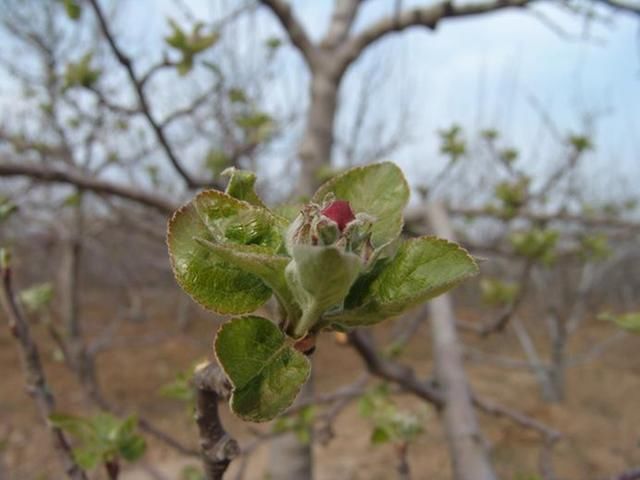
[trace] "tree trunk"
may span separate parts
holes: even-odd
[[[84,235],[84,212],[82,191],[78,188],[75,193],[78,197],[78,203],[73,206],[72,217],[69,237],[65,239],[64,254],[61,269],[62,302],[64,325],[65,341],[71,364],[80,381],[84,385],[93,393],[97,392],[97,383],[94,360],[87,350],[83,334],[79,312],[80,308],[80,300],[79,296],[80,290],[80,277],[82,257],[82,239]]]
[[[450,296],[445,294],[430,301],[429,307],[433,336],[436,380],[444,395],[445,403],[442,414],[455,480],[496,480],[496,476],[491,465],[476,418],[468,382],[464,371],[461,350],[455,327],[455,319]],[[437,235],[452,240],[454,236],[445,211],[440,204],[429,205],[427,213],[430,222]]]
[[[310,88],[310,105],[308,111],[305,132],[299,149],[300,165],[301,169],[298,186],[296,193],[301,196],[310,196],[319,185],[319,174],[323,167],[331,166],[331,156],[334,138],[334,125],[337,108],[337,101],[340,77],[326,71],[330,69],[320,67],[313,70]]]

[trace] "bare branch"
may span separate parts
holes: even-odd
[[[260,0],[261,4],[270,9],[277,18],[294,46],[298,49],[308,65],[312,65],[315,54],[316,48],[310,40],[306,31],[294,14],[290,5],[285,0]]]
[[[162,126],[155,119],[152,114],[150,106],[143,87],[144,83],[136,76],[131,59],[122,51],[116,42],[105,17],[98,3],[98,0],[88,0],[96,15],[100,28],[117,60],[125,69],[138,98],[139,105],[143,114],[154,132],[166,155],[175,169],[184,180],[189,188],[196,188],[206,186],[206,182],[198,182],[187,172],[178,159],[165,134]]]
[[[52,168],[47,168],[35,165],[31,165],[11,163],[0,163],[0,177],[21,176],[44,182],[69,184],[99,194],[104,194],[123,198],[154,209],[165,215],[173,211],[178,206],[165,199],[156,195],[110,182],[85,176],[80,173]]]
[[[349,333],[349,340],[357,352],[362,358],[366,365],[370,373],[377,376],[393,382],[401,386],[405,389],[424,399],[438,408],[442,408],[444,404],[442,394],[432,386],[418,379],[414,371],[409,367],[381,357],[376,351],[375,346],[368,332],[357,330]]]
[[[502,332],[508,324],[510,320],[526,296],[530,281],[531,273],[534,263],[532,259],[527,259],[523,268],[517,285],[518,291],[513,299],[493,321],[485,325],[480,328],[480,334],[483,336],[487,336],[493,333]]]
[[[236,441],[227,434],[222,425],[218,412],[218,401],[229,394],[229,389],[226,385],[226,381],[219,367],[212,363],[205,363],[196,368],[193,381],[197,392],[196,421],[198,425],[200,435],[201,453],[205,469],[205,480],[221,480],[232,459],[239,455],[240,450]]]
[[[422,26],[433,30],[441,20],[448,18],[471,16],[483,14],[508,8],[522,8],[534,0],[494,0],[485,2],[471,3],[456,6],[449,0],[427,6],[413,8],[385,18],[371,25],[345,44],[340,53],[340,70],[344,70],[370,45],[389,33],[401,31],[414,26]]]
[[[47,382],[37,346],[32,338],[29,325],[17,303],[13,291],[11,270],[8,265],[0,267],[0,273],[2,277],[2,286],[0,295],[11,332],[17,341],[19,346],[27,385],[27,390],[34,398],[41,416],[50,431],[55,449],[68,477],[73,480],[87,480],[86,474],[75,462],[69,442],[61,429],[52,425],[49,420],[49,416],[55,411],[55,400],[50,387]]]
[[[511,420],[513,422],[526,429],[532,430],[545,437],[556,441],[563,437],[561,433],[538,420],[528,416],[521,412],[493,402],[489,400],[474,395],[473,400],[474,405],[481,411],[486,414]]]
[[[335,4],[329,28],[324,38],[321,43],[321,47],[332,48],[337,47],[345,41],[354,22],[361,0],[335,0]]]

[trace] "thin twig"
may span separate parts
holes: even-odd
[[[2,287],[1,292],[2,304],[9,322],[9,327],[19,346],[28,392],[34,398],[41,416],[50,431],[54,447],[68,477],[73,480],[87,480],[86,474],[74,460],[70,444],[62,430],[50,424],[49,417],[55,410],[55,399],[45,376],[37,346],[32,337],[28,323],[16,301],[12,286],[11,268],[7,265],[0,267],[0,274],[2,278]]]
[[[174,168],[185,181],[189,188],[195,188],[207,186],[207,182],[199,182],[188,173],[181,163],[168,140],[161,124],[157,122],[152,113],[144,88],[144,84],[137,76],[134,70],[131,58],[125,54],[123,50],[119,47],[109,26],[106,18],[97,0],[89,0],[98,21],[98,24],[113,54],[125,70],[132,86],[137,96],[139,105],[142,113],[144,115],[155,134],[167,157]]]
[[[196,420],[200,435],[201,455],[204,466],[206,480],[221,480],[232,459],[240,455],[240,449],[236,441],[228,435],[221,422],[218,412],[218,401],[229,394],[229,389],[221,370],[215,363],[206,363],[197,367],[194,375],[193,382],[197,392]]]

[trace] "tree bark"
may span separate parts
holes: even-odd
[[[85,234],[84,221],[83,190],[78,188],[74,191],[78,198],[77,204],[72,207],[72,214],[71,225],[69,229],[69,235],[64,242],[64,252],[61,273],[62,306],[64,322],[65,342],[71,365],[78,377],[79,381],[92,392],[98,392],[94,358],[89,354],[83,333],[80,315],[80,279],[82,264],[82,240]]]
[[[307,115],[305,131],[299,149],[300,165],[301,169],[298,186],[296,193],[301,196],[310,196],[319,185],[319,173],[323,167],[331,165],[331,157],[334,140],[334,126],[337,109],[337,102],[340,78],[330,70],[323,58],[313,70],[310,88],[310,104]]]
[[[472,397],[463,366],[462,352],[455,327],[455,319],[450,296],[446,294],[431,300],[429,307],[433,337],[436,381],[444,396],[444,405],[442,414],[455,480],[497,480],[494,472],[485,448],[474,410]],[[454,235],[443,207],[437,203],[428,207],[427,215],[436,234],[447,239],[454,240]]]
[[[230,463],[240,452],[237,442],[227,434],[221,422],[218,411],[218,403],[221,398],[225,398],[229,393],[225,378],[218,366],[212,363],[205,363],[197,367],[193,378],[193,382],[196,389],[196,409],[195,416],[199,431],[201,451],[201,457],[203,462],[206,480],[221,480]]]

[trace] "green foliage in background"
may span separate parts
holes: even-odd
[[[53,297],[54,292],[51,283],[42,283],[23,290],[21,291],[19,296],[21,303],[29,313],[36,313],[47,307],[50,303]]]
[[[165,42],[179,52],[182,57],[176,66],[177,70],[180,75],[186,75],[192,70],[196,56],[216,44],[220,37],[219,32],[203,33],[204,24],[200,23],[196,23],[192,28],[191,32],[187,33],[174,21],[170,19],[169,22],[171,29],[171,34],[165,38]]]
[[[143,437],[137,433],[137,420],[133,415],[124,419],[120,419],[108,413],[99,413],[90,417],[83,417],[59,413],[55,413],[49,416],[50,423],[68,433],[77,440],[78,446],[73,449],[73,455],[77,463],[84,469],[91,469],[104,463],[118,461],[122,459],[131,462],[135,461],[143,455],[146,449],[146,443]]]
[[[599,315],[599,319],[613,322],[623,329],[628,330],[635,333],[640,333],[640,312],[628,312],[630,313],[619,314],[603,313]]]
[[[383,384],[364,394],[359,401],[359,413],[373,424],[373,428],[371,436],[371,443],[375,445],[387,443],[403,443],[410,442],[424,432],[424,415],[420,415],[398,407],[391,397],[388,387]]]
[[[293,432],[301,443],[308,444],[311,442],[311,434],[313,425],[316,415],[316,408],[310,405],[301,409],[300,411],[293,415],[282,416],[275,421],[273,427],[273,432],[276,433]]]
[[[559,233],[555,230],[547,229],[533,228],[529,230],[513,232],[509,237],[512,247],[517,254],[542,263],[549,266],[555,259],[555,247],[559,237]]]
[[[76,62],[69,63],[66,67],[64,78],[63,89],[66,90],[70,88],[77,87],[92,88],[97,82],[101,75],[101,70],[97,68],[92,67],[93,53],[89,52],[84,55]]]
[[[512,283],[490,278],[483,278],[480,282],[480,286],[483,302],[490,306],[503,306],[512,302],[515,298],[519,289],[517,284]]]

